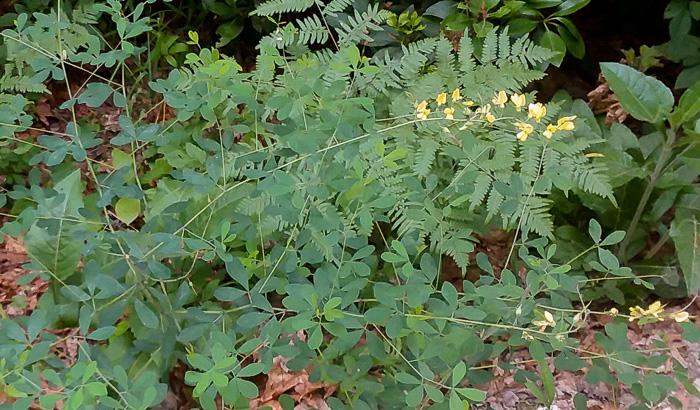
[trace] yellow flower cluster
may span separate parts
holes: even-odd
[[[428,108],[428,101],[422,100],[416,107],[416,118],[419,120],[426,120],[431,112],[431,109]],[[455,107],[444,107],[443,111],[446,120],[454,120]],[[444,92],[437,95],[435,99],[438,107],[447,104],[447,93]],[[463,99],[459,87],[451,93],[451,101],[454,103]],[[475,103],[472,101],[464,101],[463,105],[468,107]]]
[[[535,123],[539,123],[547,114],[546,106],[538,102],[533,102],[528,105],[526,95],[515,93],[509,97],[505,90],[500,90],[491,100],[491,104],[485,104],[472,111],[466,109],[464,111],[479,115],[488,124],[494,123],[497,119],[492,111],[492,105],[502,108],[510,101],[517,111],[521,111],[527,105],[528,119],[534,119]],[[435,97],[435,102],[438,107],[446,105],[442,110],[445,120],[454,120],[456,109],[453,105],[457,103],[465,108],[476,104],[472,101],[464,100],[459,88],[455,88],[452,93],[442,92]],[[549,124],[542,133],[546,138],[551,139],[555,132],[564,130],[569,131],[575,128],[574,121],[576,115],[559,118],[556,124]],[[516,138],[524,143],[535,130],[536,125],[529,122],[521,121],[514,124],[517,129]],[[416,105],[416,119],[425,121],[432,112],[429,106],[429,101],[424,100]],[[467,122],[460,130],[465,129],[470,122]],[[452,104],[448,104],[448,97],[450,97]]]
[[[486,104],[486,105],[475,110],[475,113],[483,115],[485,120],[489,123],[492,123],[496,121],[496,120],[495,116],[491,113],[491,104]]]
[[[431,111],[431,110],[427,108],[429,103],[425,100],[424,100],[420,102],[416,109],[416,113],[417,119],[422,120],[426,120]]]
[[[543,134],[546,138],[551,139],[554,133],[554,132],[562,130],[566,131],[570,131],[576,128],[573,122],[576,118],[575,114],[574,116],[569,116],[560,118],[557,122],[557,125],[549,124]]]
[[[637,306],[630,308],[630,315],[629,320],[630,322],[646,317],[650,318],[653,317],[660,321],[664,320],[663,316],[665,305],[662,305],[660,301],[656,301],[650,305],[647,309],[643,309],[639,306]],[[675,312],[668,313],[668,318],[677,322],[684,322],[689,320],[690,316],[688,312],[684,311],[679,311]]]
[[[630,322],[643,317],[655,317],[661,321],[664,319],[660,316],[664,311],[665,304],[664,306],[658,301],[653,303],[645,310],[638,306],[630,308],[630,316],[629,320]]]

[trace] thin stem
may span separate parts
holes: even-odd
[[[618,256],[622,261],[626,260],[627,245],[638,224],[654,189],[655,185],[662,174],[666,164],[672,152],[673,145],[675,141],[675,129],[666,129],[667,138],[659,157],[657,163],[638,205],[634,215],[626,232],[625,238],[623,240],[618,251]]]

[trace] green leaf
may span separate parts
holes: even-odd
[[[88,107],[95,108],[101,106],[113,92],[112,88],[108,85],[103,83],[91,83],[87,85],[86,89],[78,98],[78,103],[85,103]]]
[[[260,312],[251,312],[244,314],[238,319],[236,323],[240,326],[245,329],[249,329],[257,326],[264,321],[270,318],[271,314]]]
[[[316,349],[320,346],[323,341],[323,335],[322,331],[321,326],[316,326],[308,338],[308,345],[310,349]]]
[[[579,370],[587,366],[586,365],[585,362],[572,352],[564,350],[555,358],[554,363],[555,367],[560,370],[575,371]]]
[[[585,55],[585,44],[581,35],[576,26],[567,18],[560,18],[559,21],[560,25],[557,24],[557,30],[566,45],[568,52],[576,58],[581,60]]]
[[[691,343],[696,343],[700,342],[700,330],[694,323],[687,321],[689,322],[684,322],[680,323],[680,327],[682,328],[683,332],[683,338],[687,341]]]
[[[141,203],[138,199],[132,198],[120,198],[115,205],[115,209],[117,216],[122,222],[126,224],[130,224],[138,217],[141,212]]]
[[[134,299],[134,306],[138,317],[143,325],[151,329],[155,329],[159,326],[159,322],[158,318],[154,312],[146,305],[139,299]]]
[[[61,203],[53,206],[49,209],[39,209],[48,217],[57,218],[57,232],[51,232],[34,224],[25,237],[27,252],[33,261],[57,278],[64,279],[72,275],[75,271],[81,259],[82,242],[73,238],[70,233],[83,225],[64,221],[66,216],[70,216],[80,218],[78,211],[83,205],[82,195],[83,187],[79,171],[75,171],[56,184],[54,188],[63,198]]]
[[[677,252],[679,263],[683,272],[688,292],[688,294],[694,294],[700,287],[700,254],[698,250],[700,239],[700,227],[694,214],[679,208],[671,225],[670,234]]]
[[[97,329],[88,335],[87,334],[87,339],[99,341],[108,339],[116,330],[116,327],[112,326],[108,326]]]
[[[624,239],[625,233],[624,231],[615,231],[606,237],[600,244],[602,246],[608,246],[616,244],[620,242]]]
[[[452,386],[457,386],[463,379],[466,374],[466,364],[462,361],[461,361],[453,368],[452,375]]]
[[[570,15],[579,10],[588,4],[591,0],[566,0],[558,6],[556,10],[552,15],[558,17]]]
[[[667,117],[673,107],[674,99],[672,92],[660,81],[652,77],[647,76],[631,67],[616,63],[600,63],[601,69],[612,90],[618,98],[623,109],[638,120],[654,123],[659,123]]]
[[[600,224],[594,219],[589,220],[589,234],[593,241],[597,243],[600,242],[601,237],[602,233],[602,228]]]
[[[681,124],[691,121],[700,113],[700,82],[697,82],[690,88],[685,91],[681,97],[676,111],[680,117],[678,123]]]
[[[554,55],[549,61],[556,66],[558,66],[561,64],[566,53],[566,45],[561,37],[557,34],[550,30],[547,30],[539,40],[539,45],[548,48],[554,52]]]
[[[473,388],[456,388],[455,390],[461,395],[467,399],[473,402],[483,402],[486,398],[486,392]]]
[[[395,379],[400,383],[411,385],[416,385],[421,384],[420,380],[414,376],[404,372],[401,372],[396,374]]]
[[[423,399],[424,391],[422,386],[417,386],[407,393],[405,398],[406,404],[410,407],[414,407],[418,406]]]

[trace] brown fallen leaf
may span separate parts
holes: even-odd
[[[622,108],[617,97],[612,91],[609,86],[603,75],[599,73],[598,81],[600,84],[595,89],[588,93],[588,105],[595,114],[606,113],[606,124],[610,125],[615,122],[621,123],[626,120],[628,115]]]
[[[337,385],[320,382],[310,382],[309,378],[311,367],[305,369],[300,371],[291,371],[286,366],[287,359],[280,356],[273,358],[273,366],[267,375],[267,379],[259,397],[250,401],[251,410],[255,410],[261,407],[268,406],[275,410],[281,410],[282,408],[278,400],[279,396],[286,393],[292,397],[297,405],[294,407],[299,409],[316,408],[320,409],[328,408],[325,400],[337,390]]]

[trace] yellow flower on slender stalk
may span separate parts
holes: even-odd
[[[566,121],[557,126],[557,129],[560,130],[570,131],[575,129],[575,126],[573,122],[570,121]]]
[[[439,94],[436,99],[438,106],[440,106],[446,103],[447,96],[446,93],[442,92],[444,93]]]
[[[468,107],[473,105],[475,104],[474,101],[470,100],[466,100],[463,104]]]
[[[422,120],[426,120],[431,111],[430,109],[424,109],[424,110],[417,113],[417,119]]]
[[[417,113],[420,113],[426,110],[428,104],[426,100],[424,100],[420,102],[417,107],[416,110]]]
[[[558,119],[558,124],[556,125],[560,125],[565,122],[569,122],[573,121],[578,117],[575,115],[571,116],[568,116]]]
[[[492,99],[492,102],[496,105],[501,106],[499,107],[504,108],[505,104],[508,100],[508,98],[506,92],[502,90],[497,95],[497,96]]]
[[[575,114],[574,116],[569,116],[558,119],[557,124],[557,130],[561,130],[570,131],[574,129],[575,128],[575,124],[573,122],[576,118]]]
[[[630,308],[630,316],[629,321],[631,322],[635,320],[640,318],[645,315],[645,311],[640,307],[639,306],[635,306],[635,307]]]
[[[688,312],[684,311],[680,311],[678,312],[674,312],[669,315],[669,318],[674,320],[679,323],[688,321],[690,316]]]
[[[490,112],[491,108],[491,104],[487,104],[484,106],[480,107],[475,110],[475,113],[484,115],[484,119],[489,123],[492,123],[496,121],[496,119],[494,115]]]
[[[454,120],[454,116],[453,116],[455,109],[449,107],[444,109],[445,119],[450,120]]]
[[[534,131],[534,127],[530,124],[528,123],[518,122],[514,125],[521,131],[515,136],[521,141],[526,141],[529,135]]]
[[[618,315],[619,314],[619,310],[617,308],[613,307],[608,311],[606,313],[614,317]]]
[[[458,101],[462,99],[463,98],[460,94],[460,92],[459,88],[457,88],[452,92],[451,97],[452,101]]]
[[[528,107],[528,117],[530,118],[534,118],[536,122],[538,122],[539,123],[542,118],[546,115],[546,107],[540,103],[531,103]]]
[[[515,107],[517,111],[521,111],[522,107],[524,107],[526,103],[526,98],[524,94],[516,94],[518,93],[511,95],[511,100],[515,106]]]
[[[543,133],[543,134],[546,138],[551,139],[555,131],[556,132],[558,130],[556,125],[550,124],[546,127],[546,129]]]
[[[548,326],[553,327],[554,327],[556,323],[552,314],[551,312],[545,311],[544,314],[544,318],[543,320],[533,321],[534,326],[541,326],[537,333],[542,333]]]

